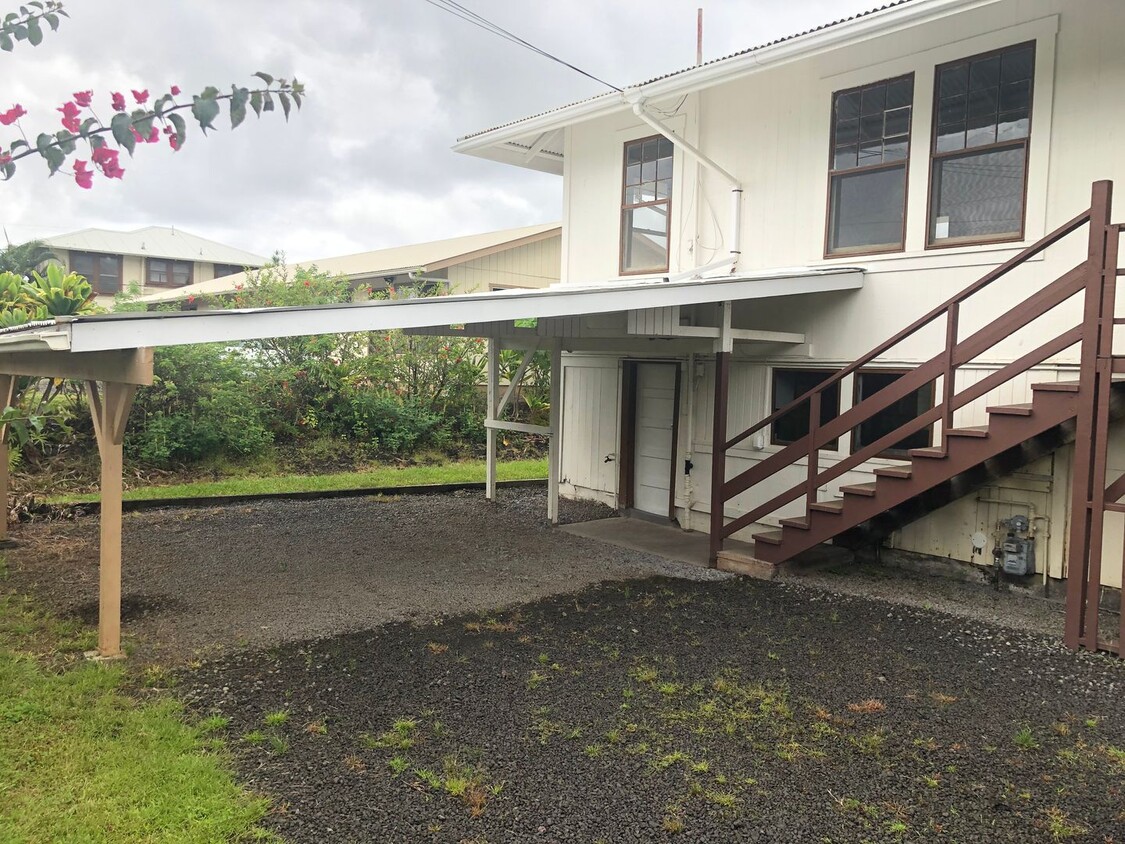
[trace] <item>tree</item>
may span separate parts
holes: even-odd
[[[104,121],[94,109],[95,94],[92,90],[78,91],[58,108],[62,129],[38,132],[33,142],[21,123],[27,112],[18,102],[0,112],[0,127],[15,127],[21,136],[6,143],[0,140],[0,179],[7,181],[15,175],[19,160],[39,155],[47,164],[49,176],[61,171],[71,174],[79,188],[90,189],[98,172],[105,178],[122,178],[125,172],[119,158],[122,148],[132,157],[138,146],[159,143],[163,136],[174,151],[181,149],[187,138],[187,124],[183,112],[189,112],[203,134],[214,128],[225,102],[232,130],[246,119],[248,107],[257,115],[274,110],[277,101],[287,121],[293,107],[300,109],[306,91],[301,83],[260,72],[253,74],[262,84],[252,88],[232,84],[228,94],[211,85],[187,102],[177,85],[157,97],[147,90],[131,90],[133,108],[122,92],[109,92],[110,120]],[[31,0],[17,12],[7,14],[0,25],[0,50],[12,51],[17,41],[37,46],[43,41],[43,22],[53,31],[58,29],[62,17],[70,17],[58,0]],[[88,158],[77,158],[81,145],[88,149]],[[69,160],[72,168],[68,171],[63,169]]]
[[[20,244],[10,244],[0,252],[0,274],[11,273],[25,279],[30,278],[32,271],[41,269],[45,264],[55,259],[55,255],[49,247],[41,240],[35,240]]]

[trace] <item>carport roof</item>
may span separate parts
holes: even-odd
[[[746,300],[861,288],[864,271],[858,267],[793,268],[674,282],[663,278],[626,282],[617,281],[590,285],[557,285],[546,289],[516,290],[335,305],[186,312],[150,312],[63,317],[0,331],[0,369],[4,352],[52,351],[77,353],[136,349],[210,342],[233,342],[267,338],[373,331],[451,327],[471,323],[509,323],[513,320],[578,316],[694,304]]]

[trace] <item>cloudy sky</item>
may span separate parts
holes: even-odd
[[[305,107],[286,126],[279,112],[204,136],[190,129],[186,148],[175,154],[164,144],[140,148],[121,182],[97,179],[93,190],[81,191],[67,175],[47,179],[44,163],[28,158],[12,181],[0,184],[0,223],[12,243],[93,226],[113,228],[170,225],[265,255],[281,250],[294,261],[558,219],[561,203],[560,178],[455,154],[448,149],[456,137],[604,91],[597,83],[462,21],[422,0],[226,0],[146,0],[65,0],[71,17],[37,49],[18,43],[14,53],[0,53],[0,112],[19,102],[30,112],[22,122],[29,135],[60,129],[56,108],[76,90],[94,89],[102,116],[109,112],[109,92],[143,88],[161,92],[176,83],[187,95],[208,85],[250,84],[257,69],[302,80],[309,90]],[[696,7],[705,9],[704,56],[707,60],[874,6],[873,0],[578,0],[462,0],[464,5],[557,56],[621,87],[694,62]],[[0,127],[0,141],[13,140],[12,128]]]

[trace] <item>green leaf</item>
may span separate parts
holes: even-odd
[[[79,135],[83,138],[87,138],[92,127],[98,124],[98,119],[91,117],[83,121],[80,126]]]
[[[54,141],[54,139],[51,135],[44,133],[40,133],[36,139],[36,147],[40,154],[45,155],[47,150]]]
[[[14,154],[17,149],[24,148],[30,148],[30,144],[26,141],[21,139],[17,139],[11,143],[10,152]]]
[[[280,100],[285,119],[288,122],[291,109],[290,97],[285,92],[278,92],[278,99]]]
[[[0,167],[0,172],[3,176],[3,180],[6,181],[10,179],[14,176],[16,169],[16,164],[9,162]]]
[[[262,109],[262,96],[260,91],[256,90],[252,92],[250,99],[250,104],[256,115],[260,118]]]
[[[217,100],[213,97],[203,96],[198,95],[193,97],[192,113],[195,118],[204,132],[209,128],[213,128],[213,122],[220,112],[220,106]]]
[[[264,92],[263,106],[263,110],[269,112],[274,110],[274,104],[273,99],[269,91]]]
[[[56,173],[66,160],[65,154],[56,146],[52,146],[40,151],[48,163],[50,175]]]
[[[230,107],[231,129],[237,128],[245,119],[246,115],[246,104],[250,97],[250,91],[246,88],[232,85],[232,94],[230,102]]]
[[[143,136],[147,138],[153,127],[153,122],[155,118],[155,113],[143,109],[139,109],[132,112],[133,127]]]
[[[136,140],[132,131],[132,124],[133,118],[127,113],[121,112],[114,115],[111,121],[110,128],[115,141],[132,155],[136,145]]]
[[[55,136],[57,140],[59,149],[66,155],[74,153],[76,149],[75,140],[76,136],[66,130],[60,130]]]
[[[173,112],[167,115],[168,119],[174,127],[176,140],[178,149],[182,147],[186,139],[186,122],[180,114]]]
[[[105,139],[99,135],[90,135],[87,139],[92,151],[103,147],[107,145]]]
[[[158,116],[163,116],[165,106],[174,103],[174,99],[171,94],[166,94],[156,100],[153,106],[154,113]]]
[[[254,76],[259,78],[263,80],[267,85],[271,85],[274,81],[274,77],[267,73],[259,71],[253,74]]]
[[[27,22],[28,40],[31,46],[39,46],[43,40],[43,32],[37,19],[33,18]]]
[[[14,49],[14,44],[12,39],[7,32],[0,31],[0,50],[10,52]]]

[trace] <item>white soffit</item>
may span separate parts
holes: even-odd
[[[58,349],[83,352],[181,345],[211,342],[235,342],[265,338],[452,326],[481,322],[504,323],[519,319],[567,317],[663,307],[852,290],[862,287],[864,270],[854,267],[792,269],[677,282],[660,279],[626,283],[617,282],[586,286],[560,285],[546,289],[518,290],[325,306],[185,312],[148,312],[62,318],[52,326],[0,332],[0,356],[4,351]],[[59,334],[68,336],[65,345]]]

